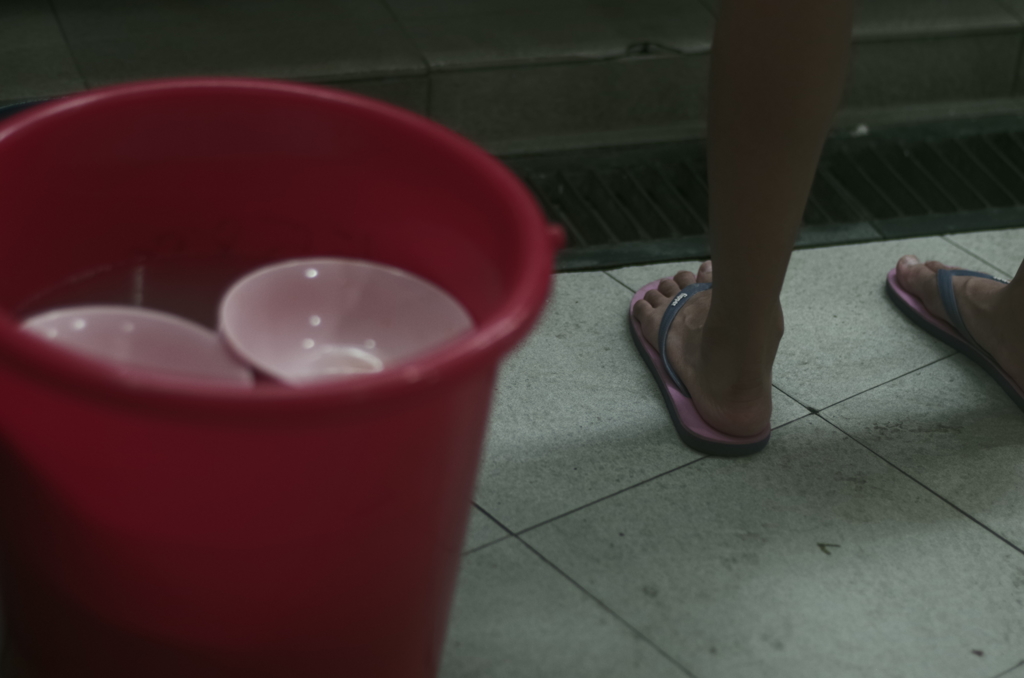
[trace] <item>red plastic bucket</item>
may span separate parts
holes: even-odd
[[[547,294],[554,252],[563,240],[516,177],[477,147],[424,118],[350,94],[303,85],[230,79],[193,79],[134,84],[86,93],[29,110],[0,124],[0,426],[6,449],[0,452],[3,591],[12,641],[39,676],[191,676],[432,676],[436,671],[497,363],[534,322]],[[92,269],[171,257],[265,263],[305,255],[359,257],[397,266],[436,282],[463,303],[477,323],[472,335],[410,364],[360,379],[297,389],[267,383],[250,392],[215,387],[185,390],[125,385],[110,369],[62,352],[18,331],[16,313],[29,297]]]

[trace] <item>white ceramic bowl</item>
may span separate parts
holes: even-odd
[[[327,379],[348,378],[379,371],[422,355],[462,335],[473,327],[473,320],[461,304],[435,284],[397,268],[358,259],[321,258],[286,261],[260,269],[237,281],[222,298],[219,323],[222,336],[239,357],[276,379],[295,385]]]
[[[232,356],[217,333],[205,327],[174,315],[140,307],[109,305],[71,307],[47,312],[25,319],[21,325],[23,329],[70,350],[117,366],[124,377],[149,381],[158,380],[178,383],[189,382],[208,382],[252,386],[254,379],[252,371]]]

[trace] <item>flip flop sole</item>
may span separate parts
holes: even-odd
[[[913,295],[900,286],[896,276],[896,269],[892,269],[887,276],[886,289],[887,294],[900,311],[912,321],[931,335],[962,353],[983,368],[1000,386],[1020,409],[1024,411],[1024,390],[996,363],[966,340],[951,324],[932,314],[923,304],[919,298]]]
[[[628,317],[632,339],[659,388],[675,428],[683,442],[692,449],[703,454],[728,457],[748,456],[762,450],[769,442],[770,428],[754,437],[735,437],[719,432],[704,421],[691,400],[678,390],[665,370],[658,352],[643,337],[639,324],[633,316],[633,307],[648,291],[656,288],[660,281],[656,281],[637,291],[630,303]]]

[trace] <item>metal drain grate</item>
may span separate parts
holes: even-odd
[[[1013,115],[967,121],[951,121],[833,135],[827,143],[812,188],[797,246],[805,247],[941,234],[1024,225],[1024,116]],[[565,226],[570,243],[557,262],[559,271],[605,268],[708,256],[708,204],[704,147],[702,140],[620,148],[509,157],[503,159],[532,188],[551,218]]]
[[[885,127],[866,134],[858,131],[835,134],[826,144],[807,205],[796,247],[807,247],[951,233],[1024,225],[1024,118],[1023,114]],[[556,268],[560,271],[598,269],[708,256],[708,201],[704,141],[689,141],[639,146],[507,157],[503,159],[532,188],[552,220],[566,226],[569,246],[560,254]],[[40,102],[35,101],[0,107],[0,119]]]

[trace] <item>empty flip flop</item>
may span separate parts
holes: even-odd
[[[1014,382],[1011,378],[971,336],[963,322],[953,291],[953,277],[965,276],[992,279],[1007,284],[1007,280],[979,272],[956,269],[940,269],[936,274],[941,301],[952,323],[944,321],[929,312],[919,298],[902,288],[898,281],[895,268],[887,276],[886,293],[899,309],[919,326],[933,336],[956,349],[970,358],[989,373],[1017,405],[1024,411],[1024,388]]]
[[[659,332],[659,351],[655,350],[642,335],[640,325],[633,315],[633,307],[650,290],[657,288],[661,281],[656,281],[638,290],[632,299],[629,308],[629,320],[632,337],[636,346],[658,385],[676,429],[684,443],[699,453],[720,456],[744,456],[760,451],[769,443],[770,427],[755,436],[747,437],[730,436],[711,427],[697,411],[686,388],[666,359],[666,343],[671,323],[681,309],[695,293],[711,288],[711,283],[703,283],[687,286],[671,302],[662,320]]]

